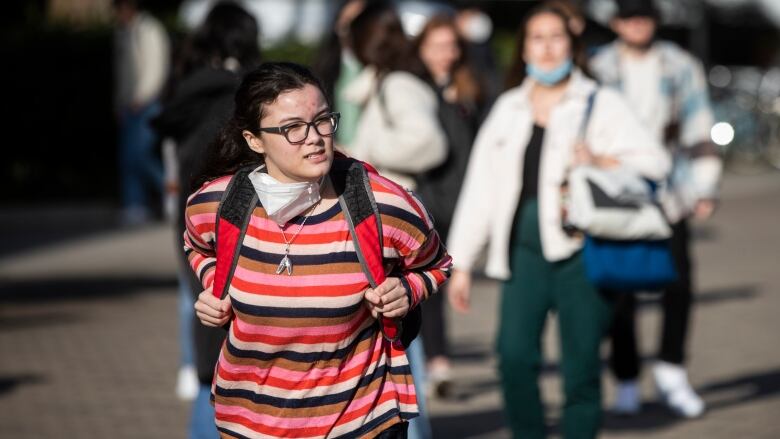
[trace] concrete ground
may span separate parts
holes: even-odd
[[[67,206],[52,208],[6,208],[0,211],[0,228],[5,245],[0,248],[0,438],[185,438],[188,405],[176,399],[174,391],[179,352],[173,234],[162,224],[127,231],[113,227],[113,211],[99,206]],[[722,207],[713,220],[695,228],[698,294],[690,342],[691,380],[710,408],[703,418],[687,422],[674,417],[655,402],[649,373],[643,374],[642,387],[645,402],[642,415],[627,419],[607,416],[602,438],[780,438],[780,351],[775,340],[780,331],[780,263],[780,172],[748,176],[729,175],[725,181]],[[448,315],[456,381],[451,399],[431,401],[430,410],[436,438],[507,438],[492,346],[496,323],[498,284],[482,279],[476,285],[474,308],[469,315]],[[542,376],[542,387],[553,435],[559,414],[560,390],[557,369],[556,326],[551,318],[544,341],[546,361]],[[643,302],[640,314],[641,347],[649,366],[658,338],[658,311],[651,297]],[[611,377],[605,372],[606,404],[613,398]]]

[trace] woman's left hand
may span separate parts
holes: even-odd
[[[400,279],[393,277],[389,277],[375,289],[368,288],[364,294],[364,300],[373,317],[377,318],[379,313],[388,318],[399,318],[405,316],[410,308],[409,300],[406,289]]]

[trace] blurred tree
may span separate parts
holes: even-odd
[[[47,20],[51,22],[65,22],[80,25],[87,25],[93,23],[107,23],[111,17],[111,0],[49,0],[47,10]]]

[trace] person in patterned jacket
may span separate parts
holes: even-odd
[[[657,363],[652,372],[662,401],[674,412],[685,418],[699,417],[705,410],[704,403],[689,384],[685,366],[685,346],[692,303],[692,268],[690,258],[689,218],[707,219],[714,211],[722,165],[717,148],[709,138],[713,121],[706,81],[701,63],[693,56],[671,42],[656,40],[655,33],[659,16],[651,0],[619,0],[617,17],[612,20],[612,27],[618,36],[617,40],[597,51],[590,63],[591,71],[604,85],[621,91],[637,117],[656,139],[667,146],[673,157],[672,173],[661,195],[661,201],[673,231],[671,246],[679,279],[666,288],[663,297],[663,328]],[[612,332],[612,368],[619,382],[615,411],[622,414],[636,414],[641,407],[637,380],[640,369],[635,337],[635,298],[633,294],[621,294],[616,307],[616,318]]]

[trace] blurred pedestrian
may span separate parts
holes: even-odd
[[[169,43],[167,33],[159,21],[141,8],[140,0],[113,0],[117,26],[114,39],[115,63],[115,108],[119,125],[119,146],[118,161],[122,210],[121,222],[126,225],[137,225],[150,220],[151,212],[148,196],[151,192],[162,193],[163,173],[160,157],[156,152],[157,137],[148,122],[160,111],[159,98],[169,73]]]
[[[336,139],[337,146],[348,152],[356,131],[361,109],[359,104],[345,99],[344,90],[360,73],[362,66],[356,57],[351,46],[350,26],[352,21],[363,9],[365,5],[365,0],[344,0],[337,9],[331,34],[324,45],[318,52],[318,56],[314,63],[314,70],[322,79],[330,102],[333,102],[334,110],[341,114]]]
[[[483,89],[483,100],[485,104],[485,110],[489,109],[502,90],[502,76],[497,65],[491,44],[491,40],[493,33],[493,22],[489,15],[477,6],[473,5],[458,9],[455,17],[455,21],[459,34],[466,43],[466,62],[475,74]]]
[[[351,24],[352,48],[357,58],[364,67],[360,74],[344,90],[345,98],[360,105],[362,110],[351,151],[356,157],[369,162],[390,178],[408,189],[416,188],[415,175],[428,170],[443,163],[447,155],[446,139],[438,119],[438,103],[436,95],[426,81],[429,77],[427,70],[404,33],[399,17],[391,2],[378,1],[368,4]]]
[[[580,42],[567,26],[568,17],[557,9],[543,4],[529,11],[519,29],[517,48],[508,79],[509,90],[500,96],[477,135],[448,240],[455,268],[447,292],[455,310],[469,311],[471,275],[483,246],[488,243],[486,273],[503,281],[497,349],[507,419],[515,438],[540,438],[546,435],[544,410],[538,389],[538,377],[542,362],[541,341],[547,313],[556,312],[559,326],[564,402],[561,432],[565,438],[592,438],[598,435],[601,419],[600,360],[599,345],[611,322],[611,303],[586,277],[581,250],[583,243],[580,236],[567,234],[562,227],[561,188],[572,166],[587,164],[602,167],[626,166],[655,181],[665,178],[670,163],[665,151],[644,131],[617,92],[600,88],[586,74]],[[582,144],[578,141],[579,128],[589,119]],[[595,100],[588,119],[588,103],[591,97]]]
[[[230,323],[227,339],[220,353],[212,389],[218,430],[223,437],[347,437],[406,438],[406,421],[417,415],[415,392],[405,352],[382,335],[377,319],[380,313],[388,319],[400,318],[438,289],[448,276],[450,260],[421,203],[397,185],[366,168],[365,164],[334,153],[332,137],[338,126],[338,113],[332,113],[319,80],[307,68],[289,63],[266,63],[245,76],[236,94],[234,114],[209,152],[209,167],[204,172],[205,184],[190,197],[186,213],[185,247],[191,264],[206,288],[195,305],[200,322],[212,327]],[[251,185],[252,208],[245,237],[239,243],[233,279],[226,285],[228,296],[221,300],[211,294],[217,266],[230,265],[234,259],[221,246],[218,255],[215,246],[230,223],[221,215],[217,231],[217,210],[232,175],[244,168],[255,169],[245,175]],[[369,224],[343,209],[370,191],[382,223],[380,252],[390,267],[386,281],[371,289],[349,227]],[[343,179],[345,168],[350,176],[361,175],[369,180]],[[361,207],[371,209],[374,204],[366,200]]]
[[[467,62],[466,43],[458,33],[453,17],[449,15],[436,15],[427,22],[414,42],[415,48],[428,72],[438,99],[438,117],[446,138],[447,158],[442,164],[420,174],[416,177],[417,193],[432,215],[441,238],[446,240],[474,138],[484,105],[485,94],[484,89]],[[451,370],[448,354],[444,313],[444,297],[437,294],[427,301],[423,307],[422,333],[427,361],[427,382],[432,395],[447,397],[451,391]]]
[[[377,1],[368,4],[351,23],[351,46],[358,61],[364,66],[361,72],[344,90],[344,97],[361,107],[361,114],[350,151],[354,156],[375,166],[386,176],[409,190],[416,189],[416,174],[432,169],[445,161],[447,152],[446,138],[439,122],[437,97],[430,85],[430,76],[404,31],[396,9],[391,2]],[[415,382],[420,389],[426,389],[424,337],[418,337],[407,350]],[[424,397],[419,399],[421,416],[410,423],[410,437],[417,439],[428,439],[432,433],[425,409]]]
[[[710,139],[710,129],[713,123],[706,81],[701,63],[691,55],[673,43],[655,39],[659,16],[652,0],[619,0],[617,16],[610,22],[619,39],[601,49],[590,62],[593,72],[605,85],[618,90],[625,96],[632,110],[655,140],[666,145],[673,156],[673,169],[661,202],[673,229],[671,246],[679,279],[667,287],[662,298],[663,320],[661,340],[653,375],[660,399],[676,414],[689,418],[700,416],[705,411],[705,404],[690,385],[685,367],[687,338],[692,302],[692,265],[690,257],[689,217],[706,220],[714,211],[722,165],[717,148]],[[634,294],[621,294],[612,335],[612,369],[619,382],[614,411],[624,414],[637,414],[641,407],[638,381],[640,366],[635,333],[635,316],[636,300]]]
[[[243,74],[260,64],[259,33],[258,24],[254,17],[237,3],[230,1],[220,1],[212,8],[201,25],[186,39],[176,60],[169,96],[164,103],[162,113],[153,121],[161,135],[174,140],[179,171],[178,180],[179,193],[175,221],[177,247],[181,249],[181,238],[185,231],[184,211],[189,194],[194,190],[193,179],[202,174],[206,164],[207,146],[216,138],[233,111],[233,97]],[[215,438],[214,413],[209,398],[214,369],[221,345],[225,337],[225,331],[220,328],[209,328],[194,322],[193,305],[202,289],[199,281],[192,272],[182,252],[178,251],[181,258],[182,281],[179,288],[183,295],[180,299],[188,312],[179,314],[183,324],[182,330],[194,335],[195,362],[199,387],[193,407],[190,425],[190,438]],[[194,341],[192,336],[183,343]]]

